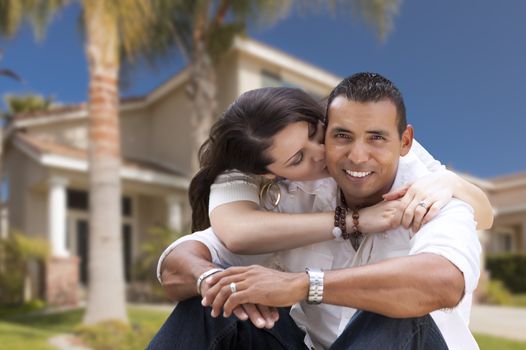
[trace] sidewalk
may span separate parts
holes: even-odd
[[[526,341],[526,308],[522,308],[482,305],[473,305],[471,313],[470,328],[472,332],[490,335],[517,340]]]

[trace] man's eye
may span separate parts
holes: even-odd
[[[373,135],[371,136],[372,140],[385,140],[385,137],[384,137],[380,135]]]
[[[347,139],[351,137],[347,134],[343,133],[337,133],[333,136],[336,138],[345,138]]]

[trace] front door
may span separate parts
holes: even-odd
[[[74,233],[74,239],[72,239],[72,246],[70,251],[74,252],[79,257],[80,261],[79,265],[80,279],[81,283],[85,286],[87,286],[89,275],[88,265],[89,255],[89,224],[87,218],[77,218],[79,217],[73,219]],[[122,233],[123,255],[126,282],[131,282],[131,267],[132,263],[131,259],[132,255],[132,225],[125,223],[122,226]]]

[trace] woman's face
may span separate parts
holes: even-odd
[[[324,135],[325,131],[321,121],[316,127],[306,122],[301,121],[290,124],[280,132],[274,136],[272,146],[267,150],[268,154],[275,161],[268,166],[268,168],[272,174],[295,181],[302,181],[313,180],[328,177],[325,161]]]

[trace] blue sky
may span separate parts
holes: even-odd
[[[423,0],[405,0],[395,21],[395,28],[385,42],[379,43],[371,29],[349,16],[312,15],[292,15],[272,26],[250,31],[254,38],[341,76],[345,76],[358,71],[376,71],[394,81],[404,94],[408,111],[408,119],[415,127],[416,138],[438,159],[457,170],[484,178],[526,171],[525,139],[526,127],[526,105],[523,101],[526,92],[526,1],[518,0],[489,1]],[[15,70],[26,81],[21,84],[4,79],[0,80],[0,95],[10,92],[36,92],[52,96],[59,102],[72,103],[85,101],[87,88],[87,66],[78,30],[78,8],[70,7],[54,20],[42,42],[35,42],[31,31],[27,26],[11,41],[0,40],[0,47],[6,51],[0,65]],[[138,95],[146,93],[173,74],[181,67],[181,61],[175,57],[173,63],[153,72],[142,68],[132,76],[132,86],[123,94]]]

